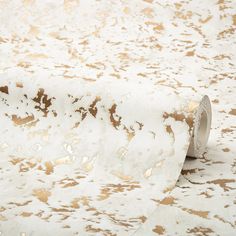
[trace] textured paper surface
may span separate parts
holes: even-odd
[[[213,235],[222,230],[229,235],[234,232],[235,222],[233,195],[235,187],[233,153],[230,149],[231,138],[226,139],[224,134],[231,135],[234,127],[229,125],[234,113],[234,107],[224,105],[233,101],[229,99],[233,86],[234,57],[231,51],[234,27],[233,4],[224,2],[194,3],[139,1],[51,1],[42,3],[38,1],[8,2],[2,1],[1,12],[1,61],[1,164],[1,230],[3,235],[113,235],[180,234]],[[218,142],[223,152],[215,148],[193,163],[187,162],[187,169],[182,176],[194,173],[205,174],[209,179],[189,181],[190,186],[177,187],[167,196],[174,187],[180,173],[190,142],[194,121],[199,109],[198,104],[204,94],[209,94],[219,110],[229,114],[222,130],[222,138],[226,143]],[[227,83],[227,97],[218,97],[226,91],[220,88],[223,82]],[[214,165],[222,167],[217,174],[213,173]],[[214,28],[217,22],[221,17],[220,28]],[[217,203],[225,209],[212,207]],[[212,135],[220,130],[219,123]],[[207,11],[207,7],[214,10],[212,14]],[[217,119],[221,119],[222,113],[217,113]],[[230,159],[227,163],[221,153]],[[209,161],[205,155],[214,155]]]
[[[1,145],[3,146],[1,164],[4,178],[1,182],[2,193],[1,202],[7,220],[12,224],[12,217],[21,217],[17,226],[6,226],[7,234],[16,234],[23,230],[24,221],[21,216],[28,217],[27,222],[37,230],[36,235],[48,231],[43,227],[45,215],[48,221],[53,226],[56,234],[65,235],[62,229],[66,223],[72,230],[87,234],[98,230],[112,232],[123,235],[132,233],[146,220],[149,214],[153,212],[157,200],[162,200],[169,191],[173,189],[180,173],[190,144],[193,135],[192,155],[199,154],[195,141],[199,133],[193,134],[193,129],[197,129],[197,123],[211,122],[209,116],[205,122],[197,116],[203,106],[207,105],[208,97],[204,98],[202,103],[184,100],[167,88],[147,86],[130,81],[117,81],[101,80],[94,82],[75,82],[52,78],[31,78],[20,75],[6,79],[7,75],[3,74],[1,80],[1,125]],[[79,221],[79,225],[75,224],[74,220]],[[16,208],[11,205],[25,207]]]

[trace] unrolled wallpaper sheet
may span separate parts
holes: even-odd
[[[195,15],[181,8],[184,3],[174,2],[164,4],[153,1],[41,1],[26,0],[22,1],[1,1],[0,26],[0,44],[1,68],[0,83],[0,173],[0,235],[9,236],[68,235],[103,235],[107,236],[156,235],[165,235],[168,230],[162,221],[171,222],[171,212],[162,208],[161,205],[174,205],[177,198],[169,196],[175,187],[186,158],[193,159],[204,158],[212,120],[211,103],[206,90],[199,94],[195,87],[200,83],[194,73],[187,79],[188,74],[174,58],[183,52],[173,48],[180,43],[186,44],[185,57],[194,57],[195,50],[188,31],[184,30],[184,24]],[[210,229],[200,225],[191,229],[182,227],[179,235],[211,235],[214,231],[214,223]],[[208,212],[182,207],[183,212],[208,220]],[[199,42],[203,33],[193,23],[192,27]],[[215,214],[215,219],[226,224],[233,224]],[[174,39],[174,34],[182,36],[181,43]],[[231,182],[217,182],[222,187]],[[204,16],[203,24],[212,19]],[[195,5],[189,0],[189,7],[194,9]],[[191,82],[184,83],[183,79]]]
[[[210,128],[210,106],[208,98],[204,97],[202,102],[185,101],[175,94],[164,88],[126,81],[113,80],[90,82],[69,81],[45,78],[20,79],[23,75],[13,78],[3,79],[7,75],[2,75],[1,82],[1,142],[4,147],[1,160],[1,165],[4,169],[3,174],[1,201],[2,206],[6,208],[5,215],[6,219],[17,214],[19,209],[11,206],[21,204],[26,205],[25,214],[33,214],[41,211],[48,216],[55,233],[59,234],[58,226],[62,228],[66,221],[71,225],[72,229],[84,234],[101,229],[121,235],[128,235],[140,225],[153,210],[157,200],[161,200],[175,185],[187,153],[192,156],[200,156],[203,152],[208,136]],[[30,226],[40,235],[45,231],[38,220],[33,217],[27,220]],[[7,225],[9,234],[15,234],[23,229],[24,223],[20,221],[14,226]],[[70,212],[68,219],[64,220],[63,212]]]

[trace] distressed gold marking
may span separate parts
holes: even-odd
[[[14,158],[9,161],[14,165],[15,165],[19,163],[25,159],[23,158]]]
[[[226,129],[222,129],[221,132],[224,133],[230,133],[234,131],[235,130],[228,128],[224,128]]]
[[[176,9],[179,10],[182,6],[182,4],[180,3],[174,3]]]
[[[202,192],[198,195],[202,195],[206,197],[206,198],[210,198],[214,195],[210,195],[207,191],[203,192]]]
[[[22,158],[13,158],[9,161],[14,165],[15,165],[19,163],[20,163],[19,168],[19,172],[26,172],[33,168],[37,165],[36,160],[35,162],[31,162],[30,160]]]
[[[209,16],[204,19],[199,19],[199,22],[204,24],[208,22],[208,21],[212,19],[212,16],[211,15]]]
[[[7,221],[7,218],[1,214],[0,215],[0,221]]]
[[[51,207],[52,211],[57,212],[72,212],[75,210],[71,210],[64,208],[52,208]]]
[[[79,184],[77,181],[71,178],[65,178],[59,181],[61,182],[59,182],[62,186],[63,184],[62,188],[72,187]]]
[[[144,8],[141,12],[142,13],[147,17],[149,18],[153,18],[154,15],[153,14],[154,12],[152,8],[146,7],[148,8]]]
[[[236,109],[231,109],[231,112],[230,110],[229,114],[234,115],[236,116]]]
[[[44,113],[43,117],[47,117],[49,111],[48,109],[52,104],[52,98],[49,98],[47,94],[44,93],[44,89],[42,88],[41,87],[38,91],[37,96],[31,100],[33,100],[33,101],[39,104],[40,105],[36,105],[35,108]]]
[[[96,106],[97,102],[101,101],[101,98],[100,97],[96,97],[92,104],[91,104],[89,108],[89,112],[95,117],[96,117],[97,111],[97,107]]]
[[[156,24],[156,26],[152,29],[156,31],[160,31],[164,30],[164,27],[162,23],[158,24]]]
[[[220,32],[217,37],[218,39],[222,39],[229,35],[233,35],[235,32],[235,27],[231,27],[233,28],[229,28]]]
[[[185,208],[181,208],[182,210],[194,215],[198,216],[202,218],[208,218],[209,211],[201,211]]]
[[[109,74],[117,79],[120,79],[120,75],[115,73],[114,73]]]
[[[84,196],[80,198],[80,201],[83,206],[89,206],[89,197],[85,196]]]
[[[191,11],[188,11],[184,13],[183,11],[176,11],[175,14],[176,17],[180,19],[186,20],[191,18],[193,14]]]
[[[214,99],[213,101],[212,99],[212,103],[218,104],[219,102],[219,100],[218,99]]]
[[[26,161],[26,163],[21,163],[19,167],[20,167],[19,172],[26,172],[33,168],[38,164],[34,163],[33,163],[29,161]]]
[[[172,191],[174,189],[175,185],[173,185],[173,184],[169,186],[163,190],[163,193],[167,193]]]
[[[236,25],[236,15],[234,15],[232,16],[233,24],[234,25]]]
[[[12,205],[21,206],[25,206],[32,202],[30,199],[29,201],[28,201],[21,203],[9,202],[8,204]]]
[[[235,228],[235,224],[230,223],[232,222],[227,221],[223,218],[218,215],[214,215],[214,219],[215,218],[219,220],[224,223],[228,223],[230,225],[234,228]]]
[[[130,59],[129,54],[127,53],[119,53],[118,56],[118,58],[122,60],[126,60]]]
[[[115,194],[113,193],[118,193],[127,191],[131,191],[135,189],[140,188],[140,185],[136,182],[132,182],[128,184],[109,184],[105,185],[105,187],[101,189],[101,193],[98,197],[98,199],[99,201],[104,200],[110,197],[110,195]]]
[[[161,45],[157,43],[156,45],[155,43],[155,48],[156,48],[160,51],[161,51],[163,47],[161,46],[163,45]]]
[[[38,200],[42,202],[47,203],[48,199],[51,195],[51,193],[47,190],[42,188],[40,189],[34,189],[33,191],[33,195],[38,198]]]
[[[35,126],[36,124],[39,120],[35,120],[35,119],[34,115],[30,115],[22,118],[17,116],[18,115],[12,115],[12,121],[13,121],[15,125],[27,125],[29,127]]]
[[[87,67],[91,67],[90,68],[99,70],[104,69],[106,68],[104,64],[100,62],[97,62],[93,64],[86,64]]]
[[[182,175],[186,175],[196,173],[198,171],[204,170],[205,169],[195,168],[193,169],[182,169],[181,172]]]
[[[6,210],[6,208],[1,206],[0,207],[0,212],[2,212]]]
[[[139,126],[139,130],[143,130],[142,129],[144,125],[141,123],[137,121],[136,122]]]
[[[25,68],[29,68],[31,65],[29,62],[21,61],[16,65],[19,67]]]
[[[21,215],[23,217],[29,217],[34,213],[30,212],[22,212]]]
[[[201,227],[195,227],[191,229],[188,229],[187,232],[188,233],[201,236],[208,236],[213,235],[211,234],[215,232],[212,230],[213,229],[203,227],[199,226]]]
[[[87,114],[87,110],[85,108],[81,107],[79,109],[75,110],[75,112],[79,112],[81,115],[82,121],[86,118]]]
[[[231,150],[229,148],[225,148],[221,150],[223,150],[223,152],[229,152]]]
[[[79,199],[80,198],[76,198],[72,200],[71,203],[71,207],[76,209],[80,208],[79,203],[78,205]]]
[[[87,78],[83,77],[82,79],[86,81],[93,82],[97,81],[95,80],[97,79]]]
[[[147,217],[145,216],[141,216],[136,219],[140,219],[142,223],[145,223],[147,219]]]
[[[227,55],[221,54],[216,56],[212,59],[219,60],[221,60],[226,58],[230,60],[231,60],[231,57]]]
[[[7,40],[1,37],[0,38],[0,43],[6,43],[7,41]]]
[[[169,197],[165,197],[164,199],[160,201],[160,204],[165,205],[170,205],[175,204],[175,200],[176,200],[174,197],[170,196]]]
[[[123,119],[119,116],[115,114],[116,112],[117,105],[115,104],[114,103],[110,109],[109,108],[110,116],[110,120],[113,126],[113,127],[117,129],[118,125],[119,127],[121,123],[121,119]],[[115,118],[116,116],[116,120]]]
[[[9,94],[8,87],[9,86],[3,86],[1,87],[0,88],[0,92],[7,94]]]
[[[223,188],[224,191],[227,191],[235,189],[236,188],[233,188],[226,185],[229,183],[235,183],[236,181],[235,179],[218,179],[211,181],[207,181],[207,183],[211,184],[215,184],[221,186],[219,187]]]
[[[51,175],[49,174],[53,173],[54,169],[54,167],[52,163],[53,162],[47,161],[49,162],[45,162],[46,171],[44,172],[48,175]]]
[[[143,73],[139,73],[136,75],[143,77],[147,77],[147,75]]]
[[[186,54],[186,56],[194,56],[195,54],[195,50],[191,51],[188,51]]]
[[[174,133],[170,125],[166,125],[166,129],[167,133],[175,135],[174,134]]]
[[[23,88],[23,83],[21,82],[16,82],[16,87],[21,88]]]
[[[154,229],[152,231],[159,235],[163,235],[165,232],[165,228],[164,227],[160,225],[156,225]]]
[[[170,117],[172,117],[175,121],[179,121],[183,122],[185,120],[189,127],[192,128],[193,126],[193,117],[191,116],[186,117],[183,113],[176,113],[178,112],[170,113],[166,113],[166,111],[163,115],[163,118],[166,119]]]
[[[68,225],[64,225],[63,228],[72,228]]]
[[[133,130],[131,132],[125,125],[124,128],[125,132],[126,130],[128,142],[129,140],[130,142],[135,135],[135,132],[133,128],[132,127],[129,129]]]
[[[110,230],[106,230],[98,228],[96,228],[91,225],[88,225],[85,227],[86,231],[86,232],[93,233],[102,233],[102,235],[107,236],[117,236],[117,234],[115,234],[111,233],[111,232]]]

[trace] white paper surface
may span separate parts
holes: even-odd
[[[233,90],[234,56],[232,52],[234,17],[231,3],[210,2],[194,3],[146,1],[2,1],[1,6],[0,25],[0,104],[1,136],[0,141],[1,161],[0,180],[1,192],[0,232],[4,235],[126,235],[167,234],[171,235],[212,234],[225,229],[230,236],[235,227],[233,211],[234,169],[233,154],[230,141],[233,137],[225,138],[225,133],[230,136],[234,128],[230,123],[235,109],[231,106]],[[214,124],[213,137],[222,129],[221,140],[208,152],[204,154],[211,121],[211,109],[206,93],[214,103],[220,105],[214,110],[218,124]],[[179,185],[175,186],[187,154],[199,158],[193,163],[186,162],[187,168],[200,175],[178,192]],[[185,171],[180,180],[189,174]],[[221,17],[221,24],[214,23]],[[170,211],[174,216],[169,221]],[[213,9],[212,14],[206,9]],[[221,206],[217,211],[216,204]]]

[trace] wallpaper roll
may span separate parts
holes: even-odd
[[[68,235],[76,230],[81,235],[129,235],[133,232],[143,223],[156,207],[156,202],[161,201],[174,187],[183,165],[186,156],[199,157],[203,154],[209,134],[211,122],[211,108],[209,99],[206,95],[199,101],[187,100],[179,96],[177,92],[171,88],[147,83],[139,83],[132,80],[114,80],[104,79],[95,81],[85,80],[68,80],[42,75],[38,77],[20,74],[12,76],[3,74],[0,81],[0,130],[1,134],[0,143],[1,157],[0,161],[1,173],[1,206],[4,211],[4,217],[9,220],[3,225],[3,229],[11,235],[25,232],[30,235],[40,235],[45,232],[52,232],[58,235]],[[44,225],[45,221],[49,223],[49,228],[45,231]],[[70,229],[66,229],[66,225],[70,225]]]

